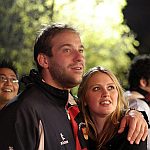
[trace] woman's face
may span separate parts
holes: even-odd
[[[111,113],[116,109],[118,96],[118,92],[116,88],[116,86],[112,79],[105,73],[100,72],[96,72],[90,79],[89,78],[88,85],[86,93],[86,100],[85,105],[88,105],[89,110],[91,115],[91,117],[105,117],[109,115]]]

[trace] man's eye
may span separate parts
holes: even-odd
[[[6,77],[2,77],[4,76],[0,77],[4,80],[6,80]]]
[[[0,79],[3,81],[7,80],[7,78],[3,76],[0,76]]]
[[[12,79],[13,84],[14,83],[18,83],[19,82],[18,79]]]
[[[13,78],[10,80],[15,81],[18,79]]]
[[[67,52],[67,53],[71,51],[72,50],[67,48],[63,50],[65,51],[63,52]]]
[[[82,49],[79,50],[80,53],[84,53],[84,50]]]

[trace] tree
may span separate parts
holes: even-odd
[[[51,1],[51,3],[48,3],[48,0],[38,0],[40,1],[32,0],[27,1],[25,0],[3,0],[1,1],[0,2],[0,22],[1,20],[0,29],[0,57],[1,59],[5,57],[12,59],[15,62],[19,72],[20,75],[25,74],[29,72],[30,68],[34,67],[33,54],[33,45],[35,38],[36,33],[39,28],[41,25],[52,21],[53,17],[53,11],[54,1]]]
[[[138,42],[136,41],[134,36],[130,30],[127,25],[124,24],[122,10],[126,4],[126,2],[121,0],[116,0],[112,2],[111,0],[100,1],[100,0],[95,1],[91,0],[86,1],[86,3],[83,1],[77,0],[73,2],[68,4],[61,8],[60,16],[58,16],[56,20],[63,20],[64,17],[66,21],[73,24],[77,24],[79,29],[81,30],[82,37],[86,48],[86,62],[87,66],[86,70],[97,65],[105,67],[113,71],[117,76],[125,87],[127,83],[126,75],[130,61],[130,59],[126,53],[131,52],[137,56],[137,51],[133,45],[138,45]]]
[[[133,45],[137,45],[137,43],[134,39],[134,35],[130,31],[130,29],[123,23],[123,19],[122,8],[126,5],[125,0],[113,0],[115,1],[107,0],[104,1],[100,0],[89,0],[87,1],[75,0],[14,0],[2,0],[0,3],[0,22],[1,20],[0,29],[0,57],[8,56],[11,57],[18,67],[20,75],[28,73],[31,68],[35,67],[33,59],[33,46],[35,38],[36,32],[40,29],[42,24],[50,24],[53,22],[63,22],[68,24],[72,24],[80,30],[83,41],[86,48],[86,63],[87,69],[96,65],[100,65],[112,70],[120,79],[125,87],[126,81],[125,74],[127,71],[130,60],[126,53],[131,52],[137,55],[137,52]]]

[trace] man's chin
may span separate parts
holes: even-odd
[[[73,87],[78,86],[81,82],[83,80],[79,79],[81,80],[77,80],[73,83]]]
[[[12,96],[8,96],[3,98],[5,101],[9,101],[14,98]]]
[[[67,85],[68,89],[71,89],[77,86],[81,83],[81,80],[78,80],[73,82],[73,79],[70,83],[70,84]]]

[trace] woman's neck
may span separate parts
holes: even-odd
[[[102,117],[97,116],[99,117],[94,117],[92,118],[98,132],[98,133],[102,133],[101,132],[103,129],[105,122],[107,118],[107,117],[108,116]]]

